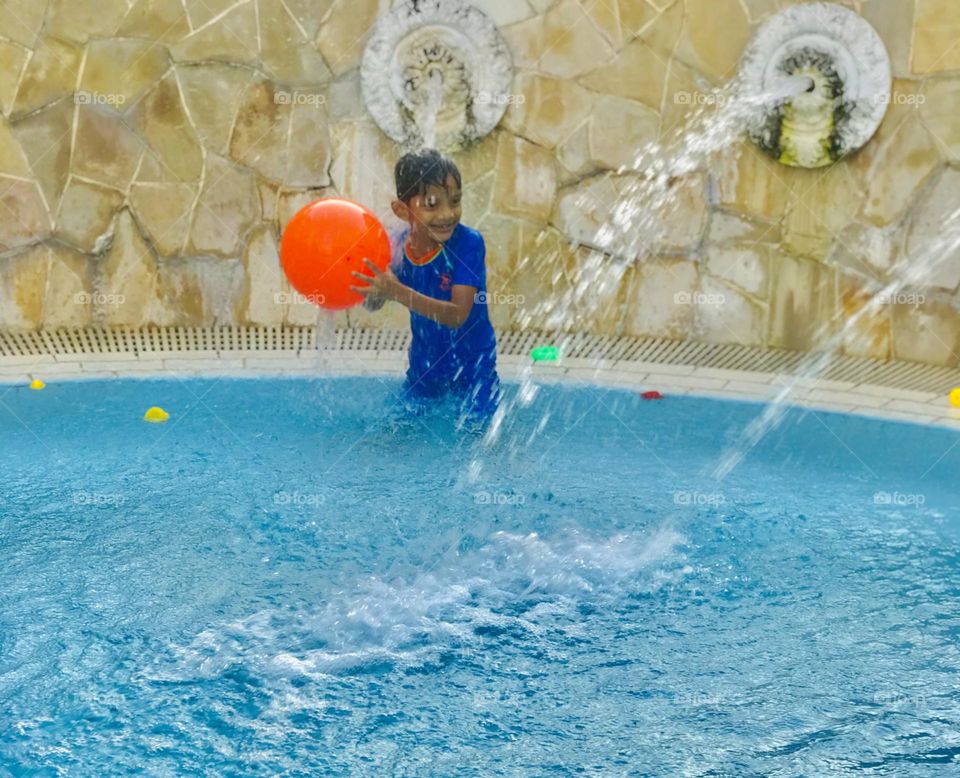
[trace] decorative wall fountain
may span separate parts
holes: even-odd
[[[361,78],[364,101],[377,124],[391,138],[407,148],[434,146],[447,150],[463,147],[484,137],[498,124],[508,105],[508,93],[513,79],[513,68],[509,49],[492,21],[477,8],[459,0],[405,0],[379,18],[371,33],[362,61]]]
[[[786,97],[768,105],[761,119],[751,129],[751,135],[760,148],[785,165],[812,168],[828,165],[865,145],[879,127],[889,105],[891,86],[891,64],[886,48],[874,28],[863,18],[845,7],[829,3],[809,3],[789,8],[769,20],[759,31],[744,54],[741,71],[744,87],[748,95],[764,95],[776,90],[778,82],[793,77],[810,78],[811,88],[794,97]]]

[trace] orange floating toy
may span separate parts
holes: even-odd
[[[362,261],[367,258],[383,271],[390,263],[390,244],[386,231],[378,219],[362,205],[343,199],[329,198],[316,201],[304,207],[291,219],[282,236],[280,247],[281,265],[292,287],[310,301],[326,309],[339,310],[351,307],[361,302],[364,297],[348,288],[361,283],[350,274],[355,270],[370,275],[369,269]]]

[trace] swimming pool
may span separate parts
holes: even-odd
[[[515,411],[495,445],[459,435],[444,411],[396,429],[382,417],[397,380],[347,378],[330,380],[222,380],[86,382],[6,391],[0,411],[0,752],[5,770],[15,775],[195,774],[200,775],[713,775],[938,774],[960,761],[960,555],[960,437],[951,431],[837,415],[794,412],[722,482],[710,474],[760,406],[692,398],[647,402],[626,391],[549,386]],[[167,425],[144,424],[140,416],[153,404],[173,414]]]

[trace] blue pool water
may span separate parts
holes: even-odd
[[[44,392],[0,387],[0,775],[649,776],[941,775],[960,772],[960,437],[951,432],[833,415],[793,412],[722,482],[710,475],[759,407],[683,397],[648,403],[628,392],[547,387],[519,407],[493,446],[458,433],[446,410],[396,429],[383,416],[397,382],[374,379],[150,381],[51,385]],[[148,425],[139,419],[155,403],[172,412],[167,425]]]

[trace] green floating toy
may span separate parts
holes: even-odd
[[[534,362],[548,362],[557,361],[559,358],[559,349],[554,346],[543,346],[532,349],[531,355]]]

